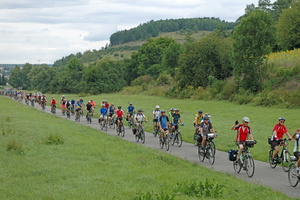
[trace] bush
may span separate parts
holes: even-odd
[[[10,139],[7,145],[7,151],[13,151],[17,153],[18,154],[19,154],[23,155],[24,153],[23,149],[22,148],[22,143],[21,141],[17,141],[14,139]]]
[[[60,144],[64,144],[64,142],[63,138],[57,135],[50,134],[44,141],[45,144],[48,145],[52,145],[52,144],[56,145]]]
[[[247,104],[251,102],[254,98],[254,94],[249,91],[243,90],[245,89],[240,89],[239,93],[234,95],[230,100],[231,100],[239,104]]]
[[[137,78],[131,82],[131,86],[140,86],[144,84],[148,85],[152,80],[152,78],[150,76],[146,75],[142,76],[141,76]]]
[[[205,89],[204,88],[199,86],[197,89],[192,91],[193,92],[193,96],[192,94],[191,99],[202,100],[208,100],[212,99],[212,97],[209,91]]]

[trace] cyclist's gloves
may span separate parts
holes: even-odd
[[[235,125],[238,125],[239,123],[239,121],[237,119],[235,122]]]

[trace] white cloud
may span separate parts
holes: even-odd
[[[70,1],[54,0],[50,1],[30,0],[0,0],[0,63],[23,63],[27,62],[34,63],[52,63],[56,60],[68,55],[72,53],[83,52],[90,49],[99,49],[109,42],[110,35],[117,31],[132,28],[138,25],[152,20],[201,17],[218,17],[223,20],[235,21],[238,17],[242,15],[247,4],[253,3],[257,4],[257,1],[251,0],[216,0],[212,1],[206,0],[154,0],[150,1],[144,0],[76,0]]]

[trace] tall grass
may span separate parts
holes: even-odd
[[[216,172],[170,155],[138,145],[124,141],[117,137],[112,137],[91,128],[49,115],[0,96],[0,103],[1,109],[0,118],[8,111],[12,117],[11,122],[3,122],[3,126],[12,123],[17,131],[14,135],[0,135],[0,150],[1,154],[0,161],[0,199],[133,199],[138,195],[152,192],[159,195],[172,194],[177,185],[187,186],[203,179],[205,188],[214,188],[225,185],[219,198],[224,199],[240,199],[251,194],[251,198],[264,199],[289,199],[284,195],[262,186],[246,183],[230,175]],[[6,151],[6,143],[13,138],[17,141],[22,141],[22,147],[27,154],[20,156]],[[64,145],[46,145],[42,142],[50,133],[56,133],[64,139]],[[183,193],[176,194],[175,199],[198,199]],[[113,96],[93,96],[98,103],[100,98],[110,100]],[[122,104],[126,99],[115,98],[115,104]],[[180,108],[184,103],[177,104]],[[206,186],[204,180],[208,179]],[[137,100],[132,102],[139,104]],[[152,109],[151,103],[148,108]],[[140,102],[146,107],[145,103]]]

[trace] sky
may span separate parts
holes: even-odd
[[[257,5],[258,0],[150,0],[47,0],[0,0],[0,64],[23,64],[27,63],[36,64],[41,64],[43,63],[52,64],[57,60],[72,53],[83,52],[94,49],[98,50],[108,44],[110,35],[118,31],[132,28],[152,20],[207,17],[217,17],[223,20],[233,22],[245,12],[246,5],[253,4]]]

